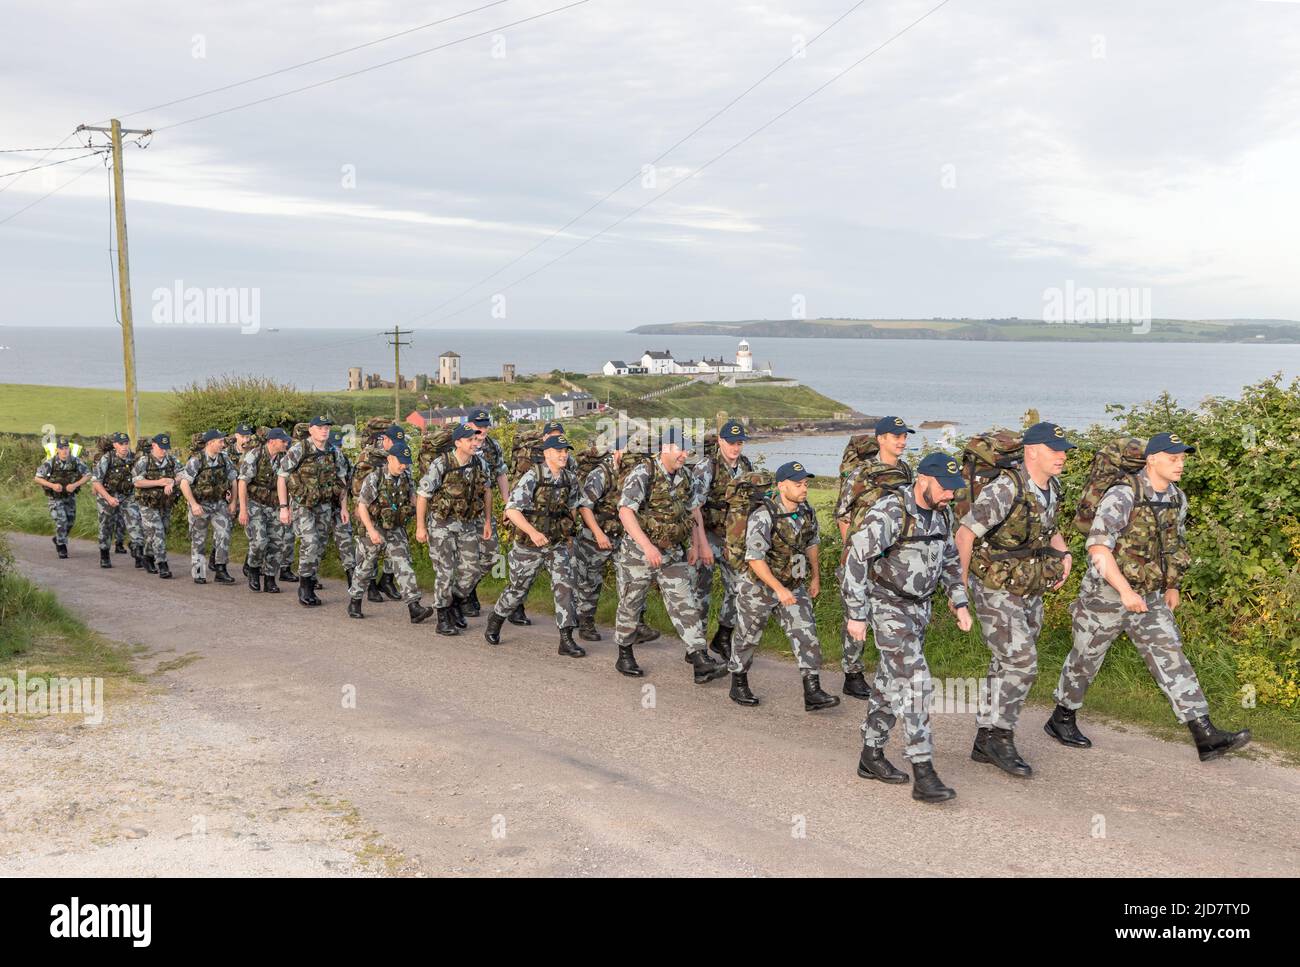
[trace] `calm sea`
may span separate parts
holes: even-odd
[[[898,414],[910,421],[948,420],[960,431],[1000,424],[1017,425],[1026,408],[1036,406],[1044,418],[1074,427],[1106,419],[1105,404],[1142,402],[1166,389],[1187,405],[1209,396],[1237,394],[1241,387],[1279,371],[1288,379],[1300,374],[1300,345],[1230,345],[1131,343],[996,343],[900,340],[762,339],[751,342],[755,360],[870,415]],[[345,389],[350,365],[391,378],[394,354],[378,330],[284,330],[243,335],[237,328],[143,326],[137,328],[137,370],[141,389],[166,390],[217,375],[233,373],[269,376],[307,390],[329,391]],[[401,353],[404,374],[436,373],[436,356],[447,349],[461,353],[464,376],[499,375],[502,363],[513,362],[521,373],[558,369],[595,372],[610,358],[633,360],[646,349],[669,349],[679,358],[734,356],[736,339],[722,336],[647,337],[614,331],[519,330],[417,330]],[[116,388],[122,384],[120,332],[115,328],[0,327],[0,382]],[[752,447],[772,461],[802,458],[813,471],[834,473],[845,438],[814,437]],[[919,450],[938,437],[935,431],[917,443]]]

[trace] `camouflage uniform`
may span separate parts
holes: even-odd
[[[285,457],[284,453],[272,457],[263,445],[255,447],[244,454],[238,469],[238,479],[246,482],[248,494],[248,521],[246,528],[248,543],[247,565],[251,568],[257,568],[272,578],[291,560],[293,537],[292,527],[281,523],[279,517],[279,502],[276,482],[279,468]]]
[[[479,521],[479,528],[478,573],[474,580],[474,585],[490,571],[500,551],[500,538],[498,524],[494,515],[489,515],[487,523],[491,525],[489,537],[483,539],[481,527],[484,521]],[[495,493],[498,488],[497,481],[501,475],[508,475],[508,469],[505,455],[499,442],[489,435],[485,439],[478,456],[485,461],[489,469],[489,489]]]
[[[722,501],[728,483],[739,474],[752,472],[752,463],[741,453],[734,466],[729,466],[718,450],[711,458],[701,459],[692,470],[692,492],[690,504],[691,509],[699,508],[703,517],[705,535],[714,558],[714,565],[707,565],[700,561],[695,565],[694,588],[705,623],[710,609],[714,569],[721,571],[724,590],[718,617],[719,625],[732,628],[736,627],[736,595],[738,574],[726,561],[724,525],[726,506]]]
[[[118,505],[114,508],[96,493],[96,506],[98,521],[99,547],[101,551],[108,551],[114,540],[122,540],[121,534],[128,536],[131,547],[138,549],[143,546],[144,539],[139,508],[135,500],[135,491],[133,483],[133,461],[131,455],[120,459],[111,448],[98,459],[92,472],[92,479],[99,484],[113,497],[118,500]]]
[[[548,537],[549,544],[537,548],[528,537],[517,531],[508,556],[509,583],[494,606],[494,613],[504,619],[525,601],[538,571],[545,565],[549,567],[553,592],[557,628],[577,628],[577,614],[574,604],[572,535],[573,519],[581,494],[577,473],[572,466],[567,466],[555,477],[545,464],[538,464],[523,474],[512,491],[505,509],[521,511],[532,525]],[[540,499],[538,492],[543,487],[549,489],[549,496]]]
[[[1036,517],[1033,548],[1049,548],[1048,542],[1056,532],[1060,501],[1054,480],[1044,492],[1021,468],[1002,473],[983,488],[962,522],[976,537],[969,577],[973,608],[991,657],[976,721],[981,728],[995,727],[1014,731],[1038,672],[1036,645],[1043,625],[1043,593],[1063,576],[1063,565],[1045,563],[1046,558],[1031,553],[1027,541],[1021,558],[1006,557],[1002,544],[1013,546],[1028,535],[1027,524]],[[1028,503],[1017,506],[1017,496]],[[990,543],[1001,534],[999,544]]]
[[[1111,548],[1133,590],[1142,596],[1149,610],[1143,614],[1126,611],[1119,596],[1090,561],[1077,598],[1069,607],[1073,616],[1073,647],[1065,661],[1056,692],[1056,702],[1069,709],[1080,709],[1087,689],[1099,671],[1109,647],[1122,631],[1127,634],[1169,701],[1179,722],[1185,723],[1208,714],[1208,704],[1193,668],[1185,655],[1174,616],[1164,600],[1164,588],[1177,588],[1186,561],[1185,538],[1186,499],[1181,490],[1172,483],[1164,493],[1155,493],[1144,470],[1137,474],[1142,501],[1163,501],[1169,508],[1158,513],[1168,524],[1165,537],[1172,539],[1164,575],[1138,572],[1127,567],[1126,542],[1139,524],[1150,524],[1155,511],[1139,504],[1132,486],[1122,483],[1113,487],[1101,498],[1086,544]]]
[[[299,577],[315,579],[340,510],[340,498],[346,487],[348,468],[341,452],[326,445],[318,448],[310,439],[293,443],[279,465],[278,476],[288,480],[294,532],[299,542]],[[352,564],[353,552],[349,548],[345,568]]]
[[[197,575],[204,568],[206,555],[204,548],[210,526],[212,532],[213,562],[223,567],[228,561],[232,526],[228,496],[237,478],[237,470],[223,449],[214,457],[208,457],[204,452],[195,453],[177,475],[177,490],[182,480],[189,483],[195,500],[204,510],[203,516],[196,516],[187,506],[187,516],[191,539],[191,568]]]
[[[171,509],[179,492],[174,486],[172,496],[164,495],[162,488],[137,488],[136,500],[140,507],[141,521],[145,539],[145,553],[159,564],[167,564],[167,537],[171,521]],[[175,478],[180,470],[179,463],[171,453],[167,453],[161,461],[155,461],[150,453],[145,453],[136,460],[133,470],[133,481]]]
[[[335,512],[330,523],[330,528],[336,547],[341,567],[346,571],[350,572],[354,570],[356,561],[356,545],[350,515],[347,522],[344,522],[342,512],[348,495],[351,491],[351,484],[353,469],[352,464],[342,449],[335,448],[336,458],[342,468],[340,472],[345,483],[343,494],[335,508]]]
[[[581,526],[575,539],[573,552],[574,564],[575,606],[579,616],[593,615],[597,609],[609,560],[617,553],[622,537],[622,528],[617,519],[617,505],[619,494],[613,492],[618,472],[612,463],[612,458],[606,457],[591,470],[582,481],[581,492],[578,506],[601,511],[597,516],[598,523],[610,540],[611,547],[604,551],[598,546],[591,532],[585,525]],[[613,509],[613,519],[605,510],[606,506]]]
[[[773,513],[780,501],[779,497],[770,503],[758,507],[750,514],[746,529],[745,561],[760,560],[768,562],[775,576],[795,597],[794,605],[782,606],[776,594],[747,567],[738,579],[737,604],[737,632],[733,640],[728,670],[733,673],[747,673],[769,617],[775,612],[780,626],[790,641],[802,674],[818,673],[822,665],[822,656],[814,616],[814,603],[807,584],[810,563],[803,549],[815,546],[819,540],[819,528],[815,511],[805,502],[788,516],[781,509],[783,534],[780,547],[787,549],[781,554],[774,554]]]
[[[694,570],[687,562],[686,542],[690,540],[691,520],[689,512],[692,482],[689,470],[684,467],[669,476],[658,457],[630,471],[624,481],[618,505],[636,511],[641,528],[661,552],[663,561],[658,569],[648,564],[639,544],[633,539],[622,539],[615,560],[618,594],[614,641],[620,647],[632,647],[648,591],[652,584],[657,584],[668,614],[688,653],[706,651],[704,618],[695,591]]]
[[[441,609],[451,606],[453,597],[467,598],[491,564],[483,565],[484,489],[494,485],[490,478],[489,463],[479,454],[473,454],[465,464],[458,464],[455,452],[437,455],[419,482],[416,493],[430,501],[426,523],[429,555],[435,571],[434,606]]]
[[[933,752],[928,704],[932,687],[929,668],[922,649],[931,611],[930,596],[941,586],[955,607],[967,604],[966,592],[961,583],[960,564],[949,511],[920,510],[912,487],[898,493],[888,493],[873,505],[857,533],[851,539],[842,588],[846,618],[870,621],[880,658],[862,734],[866,746],[883,747],[899,715],[903,718],[906,739],[905,756],[911,762],[930,761]],[[869,610],[867,604],[868,587],[872,596]]]
[[[68,535],[76,521],[76,493],[45,491],[50,515],[55,527],[55,543],[66,547]],[[49,457],[39,465],[35,477],[66,486],[90,474],[90,468],[78,456],[70,455],[67,461],[60,460],[57,455]]]
[[[383,539],[383,544],[373,544],[365,528],[357,528],[355,563],[349,594],[354,600],[362,597],[376,572],[380,554],[384,556],[386,570],[392,574],[404,602],[409,605],[420,602],[421,595],[411,558],[406,523],[414,516],[412,483],[409,471],[405,468],[395,477],[385,468],[376,469],[367,475],[361,485],[357,505],[365,504],[372,523]]]

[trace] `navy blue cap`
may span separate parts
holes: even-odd
[[[392,424],[383,430],[379,435],[387,437],[395,442],[401,442],[406,440],[406,434],[404,429],[398,424]]]
[[[124,432],[119,431],[111,434],[110,437],[110,442],[117,443],[129,444],[129,436]]]
[[[403,443],[394,446],[387,452],[387,456],[394,457],[402,464],[408,466],[412,463],[412,452],[408,444]]]
[[[71,446],[68,438],[64,436],[59,436],[56,441],[56,449],[67,448]]]
[[[170,449],[170,436],[166,433],[160,433],[151,438],[153,443],[164,449]]]
[[[808,478],[816,477],[815,475],[805,469],[801,462],[792,461],[781,465],[776,471],[775,478],[776,482],[789,481],[799,481]]]
[[[1043,444],[1056,451],[1067,451],[1077,446],[1067,439],[1064,428],[1049,422],[1040,422],[1028,428],[1023,435],[1023,445]]]
[[[481,426],[489,426],[491,422],[490,414],[486,409],[479,408],[471,410],[467,422]]]
[[[908,426],[902,418],[895,416],[886,416],[879,419],[875,424],[874,431],[877,436],[885,433],[902,434],[917,433],[915,429]]]
[[[211,428],[203,433],[200,439],[200,443],[205,445],[214,440],[224,440],[225,435],[220,429]]]
[[[287,442],[291,440],[289,433],[280,427],[274,427],[269,429],[266,435],[267,441],[276,440],[281,440]]]
[[[467,423],[460,423],[452,430],[452,440],[453,442],[465,439],[477,437],[477,429],[473,426]]]
[[[719,428],[718,437],[719,441],[734,442],[742,442],[749,439],[744,427],[738,420],[728,420]]]
[[[255,435],[255,428],[247,423],[241,423],[235,428],[234,433],[238,435]]]
[[[563,433],[564,429],[563,425],[557,421],[550,421],[543,424],[543,435],[555,432]]]
[[[542,449],[562,449],[573,450],[572,444],[562,434],[557,436],[549,438],[543,442]]]
[[[678,426],[669,426],[660,432],[659,437],[659,447],[676,446],[685,449],[686,445],[683,432]]]
[[[946,453],[936,452],[928,455],[922,459],[917,468],[918,475],[933,476],[944,490],[957,490],[966,487],[966,482],[960,472],[960,468],[955,458]]]
[[[333,426],[332,420],[327,417],[321,416],[317,416],[312,418],[309,424],[311,427],[324,426]]]
[[[342,429],[331,429],[327,439],[330,444],[336,447],[341,445],[344,435]]]
[[[1196,447],[1186,443],[1176,434],[1166,432],[1154,435],[1149,441],[1144,454],[1148,456],[1157,453],[1196,453]]]

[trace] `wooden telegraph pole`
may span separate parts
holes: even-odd
[[[396,326],[391,332],[385,334],[393,336],[389,343],[394,347],[395,363],[394,399],[395,413],[395,421],[400,422],[402,417],[400,410],[400,395],[401,385],[400,362],[400,347],[412,345],[401,340],[401,336],[413,334],[413,330],[402,330]]]

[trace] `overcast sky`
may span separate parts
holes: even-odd
[[[619,327],[691,319],[788,318],[799,296],[809,317],[1042,316],[1045,289],[1064,286],[1149,287],[1155,317],[1300,317],[1300,2],[1257,0],[998,0],[952,0],[817,95],[632,218],[532,277],[518,281],[723,152],[932,8],[940,0],[870,0],[663,161],[648,189],[639,170],[854,5],[852,0],[596,0],[493,35],[498,26],[563,5],[567,0],[509,0],[477,14],[232,90],[123,118],[126,126],[158,128],[485,31],[487,36],[279,100],[159,132],[145,151],[129,144],[124,154],[136,318],[148,322],[153,290],[177,285],[259,289],[262,326]],[[0,42],[0,149],[52,146],[76,127],[259,75],[482,5],[489,0],[168,3],[8,0]],[[99,167],[0,227],[0,324],[111,325],[108,173]],[[0,220],[78,175],[93,159],[28,174],[0,193]],[[538,251],[456,302],[434,309],[527,250],[632,175],[631,185]],[[0,173],[36,164],[41,155],[0,154]],[[504,318],[493,316],[492,295],[504,292]]]

